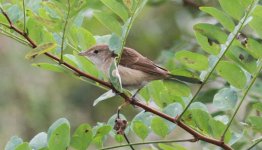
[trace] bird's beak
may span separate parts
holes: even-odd
[[[78,54],[80,56],[85,56],[86,55],[86,51],[83,51]]]

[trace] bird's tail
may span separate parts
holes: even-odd
[[[176,80],[182,81],[195,84],[202,84],[202,81],[198,80],[200,79],[189,77],[179,75],[167,74],[169,75],[167,79]]]

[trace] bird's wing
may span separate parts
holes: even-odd
[[[153,62],[147,58],[141,55],[141,54],[130,48],[125,47],[123,50],[122,57],[121,55],[120,65],[130,68],[142,71],[147,73],[152,74],[159,76],[167,76],[168,72],[166,69],[160,67]]]

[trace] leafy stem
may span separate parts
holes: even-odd
[[[67,26],[69,18],[70,10],[71,9],[70,6],[71,8],[70,4],[70,0],[67,0],[68,7],[67,12],[67,13],[64,26],[62,36],[61,49],[60,62],[58,63],[63,63],[63,58],[64,48],[65,38]]]
[[[126,40],[130,31],[132,25],[135,19],[136,15],[136,13],[141,2],[141,0],[139,0],[137,3],[136,8],[135,6],[135,11],[131,13],[131,17],[127,20],[128,25],[127,26],[127,30],[126,28],[125,33],[123,29],[122,41],[121,46],[121,50],[118,57],[117,64],[121,63],[120,62],[123,51],[124,45],[125,47]],[[124,27],[123,28],[124,30]]]
[[[258,63],[258,68],[251,81],[248,86],[244,91],[243,95],[240,101],[240,102],[237,107],[233,114],[233,115],[230,120],[226,127],[226,128],[223,133],[221,137],[221,141],[225,141],[224,140],[225,135],[229,128],[232,123],[232,122],[236,115],[239,109],[247,95],[251,88],[255,82],[258,76],[262,69],[262,59],[261,59],[258,61],[259,65]]]
[[[24,16],[23,15],[24,27],[24,32],[26,32],[26,11],[25,4],[25,0],[23,0],[22,4],[23,2],[23,14]]]
[[[262,138],[258,140],[254,143],[248,148],[247,149],[247,150],[251,150],[253,148],[261,142],[262,142]]]
[[[221,49],[218,60],[215,63],[209,70],[210,70],[206,76],[205,77],[203,82],[194,95],[190,101],[187,105],[186,107],[178,118],[179,121],[185,113],[189,108],[192,103],[193,102],[194,102],[200,92],[205,84],[206,84],[208,80],[212,74],[215,70],[215,69],[224,56],[225,54],[229,49],[235,39],[235,38],[237,35],[241,30],[247,23],[249,20],[248,19],[250,15],[253,11],[256,6],[257,0],[253,0],[248,9],[243,17],[235,27],[234,31],[231,33],[229,35],[225,44],[221,45]]]

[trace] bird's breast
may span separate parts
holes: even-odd
[[[118,68],[122,83],[123,86],[126,87],[138,88],[142,87],[148,83],[149,81],[157,79],[156,78],[156,77],[142,71],[130,68],[120,65],[119,64]]]

